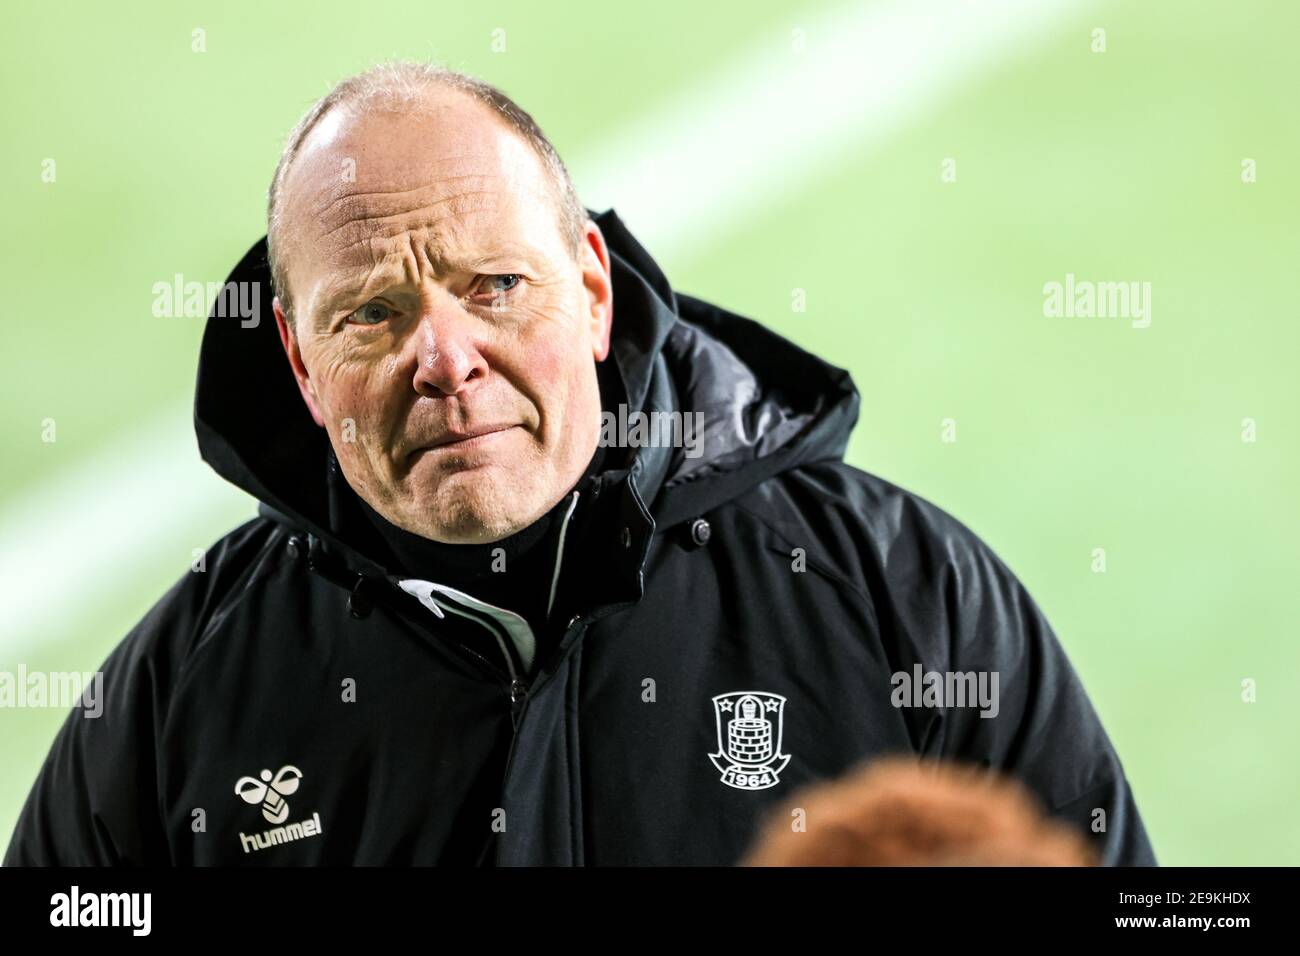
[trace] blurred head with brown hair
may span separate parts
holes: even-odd
[[[742,865],[754,866],[1096,866],[1097,858],[1081,834],[1045,816],[1032,794],[1019,782],[983,768],[890,757],[874,762],[839,779],[803,789],[774,811]],[[797,808],[803,810],[803,829],[794,828],[792,813]]]

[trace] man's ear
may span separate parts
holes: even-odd
[[[284,312],[280,299],[277,295],[273,300],[273,310],[282,344],[304,401],[317,425],[324,428],[324,420],[315,397],[313,384],[302,360],[296,335],[291,328]]]
[[[594,356],[597,362],[603,361],[609,354],[613,312],[613,289],[609,254],[602,232],[594,221],[587,219],[584,238],[580,254],[580,262],[587,299],[588,310],[587,314]]]

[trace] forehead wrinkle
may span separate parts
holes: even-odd
[[[456,204],[467,197],[486,195],[496,195],[495,190],[467,190],[437,200],[425,207],[418,207],[387,214],[372,216],[361,215],[349,218],[320,234],[320,238],[326,238],[341,230],[350,226],[364,228],[370,224],[376,224],[367,231],[371,235],[379,235],[380,224],[392,220],[406,218],[423,209]],[[482,206],[465,208],[461,212],[481,211]],[[453,211],[452,216],[458,214]]]
[[[392,254],[383,250],[392,243],[398,249],[407,248],[416,249],[434,273],[464,269],[500,254],[497,250],[505,247],[516,253],[522,253],[532,258],[536,252],[525,244],[490,236],[477,239],[465,225],[465,214],[495,210],[495,203],[477,203],[473,208],[458,210],[426,218],[422,215],[418,222],[390,222],[385,224],[373,219],[351,224],[364,229],[365,234],[352,241],[336,246],[330,258],[346,266],[354,258],[348,254],[359,247],[365,247],[370,262]],[[489,255],[477,254],[485,249],[489,250]]]
[[[397,198],[408,194],[436,188],[444,184],[457,182],[463,180],[487,178],[481,172],[461,175],[441,177],[437,181],[403,189],[348,190],[342,185],[337,189],[328,191],[325,199],[319,203],[313,211],[316,218],[324,218],[335,205],[351,200],[362,200],[372,198]]]
[[[439,182],[396,193],[354,193],[334,198],[335,211],[345,217],[343,221],[333,225],[328,220],[320,223],[326,230],[315,237],[345,251],[372,238],[389,238],[414,228],[435,228],[452,223],[456,217],[492,210],[498,205],[498,189],[462,189],[445,196],[446,184]],[[495,177],[476,175],[456,178],[467,187],[471,181],[487,186]],[[391,198],[378,202],[366,197],[379,196],[393,197],[399,194],[408,198],[403,201]],[[423,194],[431,191],[436,195],[426,198]]]

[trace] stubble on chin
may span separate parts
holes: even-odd
[[[497,466],[446,474],[435,489],[424,495],[412,493],[407,517],[411,530],[431,540],[462,544],[487,543],[501,539],[525,527],[534,517],[528,512],[537,494],[537,487],[527,480],[520,481],[520,473],[507,473]],[[521,473],[540,477],[534,465]]]

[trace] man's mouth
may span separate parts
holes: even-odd
[[[492,440],[492,436],[498,435],[518,426],[514,424],[498,424],[477,427],[460,431],[447,432],[436,440],[418,448],[411,453],[412,457],[428,451],[451,450],[466,450]]]

